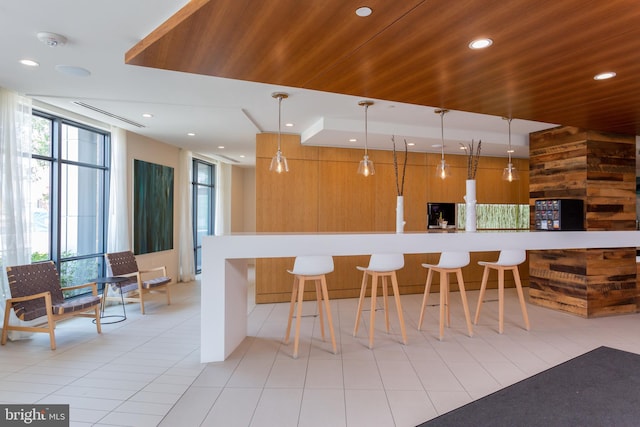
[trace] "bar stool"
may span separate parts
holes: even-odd
[[[321,333],[323,341],[325,340],[324,324],[322,310],[322,300],[324,300],[334,355],[337,351],[326,281],[326,274],[331,273],[334,269],[333,257],[329,256],[299,256],[295,258],[293,270],[286,270],[295,276],[294,277],[287,329],[283,343],[288,344],[294,309],[297,300],[296,329],[295,333],[293,358],[298,358],[299,338],[301,321],[304,290],[304,285],[306,281],[314,281],[318,306],[318,313],[320,321]]]
[[[382,278],[382,288],[386,327],[387,332],[389,332],[389,319],[387,298],[388,296],[388,284],[387,279],[391,277],[392,288],[394,295],[402,335],[403,343],[407,344],[406,332],[400,298],[397,279],[396,271],[404,267],[404,258],[403,254],[372,254],[370,258],[369,265],[365,267],[358,266],[357,269],[363,272],[363,277],[357,311],[353,336],[357,335],[361,313],[368,283],[368,278],[370,275],[372,279],[371,294],[371,303],[369,341],[369,349],[373,348],[375,324],[376,300],[378,277]]]
[[[471,337],[473,334],[468,305],[462,273],[462,268],[468,265],[470,261],[469,252],[442,252],[439,261],[438,265],[426,264],[421,265],[429,270],[428,271],[423,300],[419,319],[418,330],[421,329],[432,280],[433,272],[440,272],[440,320],[439,339],[442,340],[444,335],[444,329],[445,311],[447,318],[447,326],[450,325],[449,294],[449,273],[455,273],[456,275],[461,297],[469,335]]]
[[[512,271],[519,299],[526,330],[530,330],[530,326],[523,293],[518,267],[522,263],[526,260],[526,254],[525,250],[518,250],[501,250],[497,262],[491,262],[479,261],[478,264],[484,266],[484,270],[482,280],[474,323],[477,324],[479,317],[484,295],[486,288],[490,269],[494,269],[498,271],[498,290],[499,312],[499,333],[502,334],[504,327],[504,273],[506,269]]]

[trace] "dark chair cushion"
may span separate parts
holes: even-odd
[[[123,293],[126,293],[139,290],[138,289],[138,285],[136,276],[133,276],[128,278],[128,280],[123,282],[117,283],[111,285],[113,290],[117,291],[121,289]]]
[[[171,278],[164,276],[160,277],[158,277],[144,281],[143,282],[142,284],[143,288],[148,289],[152,289],[161,286],[165,285],[171,282]]]
[[[46,308],[44,302],[44,298],[27,302],[15,303],[14,302],[13,307],[14,311],[18,319],[25,321],[33,320],[47,315]],[[38,301],[42,301],[41,305],[39,304],[32,304]]]
[[[70,299],[58,304],[53,304],[53,313],[57,315],[74,312],[80,312],[88,310],[92,307],[100,304],[100,297],[91,295]]]

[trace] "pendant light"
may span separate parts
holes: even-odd
[[[450,169],[448,164],[446,164],[444,156],[444,149],[445,145],[444,140],[444,124],[443,120],[444,116],[449,110],[443,109],[438,109],[433,112],[440,115],[441,121],[441,160],[436,169],[436,174],[438,178],[444,179],[450,176]]]
[[[511,156],[514,150],[512,149],[511,140],[511,124],[512,118],[503,117],[503,120],[508,120],[508,151],[507,149],[508,155],[508,164],[506,168],[504,168],[503,172],[502,179],[506,181],[511,182],[515,181],[519,179],[519,174],[515,167],[512,163],[512,159]]]
[[[272,94],[272,97],[278,99],[278,138],[277,153],[272,159],[269,170],[278,173],[287,172],[289,171],[287,162],[286,157],[282,154],[281,149],[281,107],[282,99],[288,98],[288,94],[281,92],[276,92]]]
[[[375,170],[373,162],[368,158],[368,116],[367,118],[368,107],[374,104],[372,101],[360,101],[357,105],[364,106],[365,112],[365,148],[363,160],[361,160],[359,164],[357,173],[362,175],[366,177],[375,174]]]

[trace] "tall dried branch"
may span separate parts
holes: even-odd
[[[408,153],[408,145],[405,138],[404,142],[405,152],[403,166],[402,177],[400,181],[399,174],[397,156],[396,146],[395,141],[395,136],[392,136],[393,150],[393,159],[395,175],[396,183],[396,191],[398,196],[402,196],[403,194],[405,178],[406,169]]]
[[[407,162],[408,154],[408,145],[406,139],[404,139],[404,143],[405,153],[403,166],[402,179],[400,190],[401,195],[403,195],[405,178]]]
[[[478,143],[477,148],[473,146],[475,146],[475,142],[476,141],[472,140],[471,144],[468,145],[467,172],[467,179],[475,179],[477,171],[481,150],[481,146],[482,142],[480,139]]]

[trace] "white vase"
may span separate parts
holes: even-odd
[[[476,212],[476,181],[471,179],[466,180],[466,195],[464,196],[465,204],[465,231],[470,232],[475,232],[476,230],[477,219]]]
[[[405,222],[404,219],[403,196],[397,196],[396,215],[396,233],[402,233],[404,229]]]

